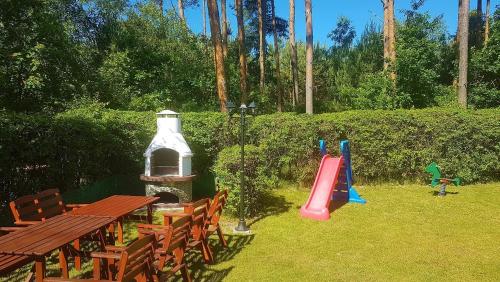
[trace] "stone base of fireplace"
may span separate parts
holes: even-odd
[[[147,176],[141,175],[141,180],[145,181],[145,192],[146,196],[159,196],[160,200],[159,202],[164,204],[169,203],[176,202],[173,198],[177,197],[179,203],[192,202],[192,180],[194,175],[185,177],[173,176]],[[162,195],[167,195],[170,194],[170,197],[162,197]]]

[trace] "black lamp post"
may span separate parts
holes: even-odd
[[[255,113],[256,106],[254,102],[249,105],[243,104],[239,107],[240,111],[240,143],[241,149],[240,168],[241,172],[240,177],[240,200],[239,213],[240,217],[238,225],[235,229],[235,231],[242,232],[249,232],[249,229],[245,221],[244,203],[245,185],[244,157],[245,136],[246,116],[247,111],[251,110],[253,115],[254,111]],[[235,104],[229,101],[226,106],[229,111],[229,115],[231,116],[234,109],[236,109]]]

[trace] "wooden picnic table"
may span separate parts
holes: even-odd
[[[70,243],[96,231],[99,231],[99,241],[103,249],[107,241],[105,241],[106,227],[114,222],[115,217],[95,216],[76,216],[58,215],[38,224],[32,225],[0,237],[0,254],[13,255],[23,255],[35,258],[35,265],[36,281],[42,281],[45,276],[45,257],[51,254],[54,250],[59,249],[60,266],[64,278],[68,278],[67,258],[69,250]]]
[[[150,225],[152,222],[152,207],[153,203],[159,200],[160,197],[144,196],[115,195],[87,205],[74,210],[69,215],[85,215],[96,216],[113,217],[117,220],[118,236],[118,241],[123,244],[123,218],[136,210],[147,206],[147,220]]]

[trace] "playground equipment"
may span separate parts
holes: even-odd
[[[335,201],[339,201],[364,204],[367,201],[361,198],[352,185],[353,181],[352,174],[349,143],[346,139],[340,142],[340,146],[341,156],[337,158],[332,157],[326,153],[326,145],[324,140],[320,140],[320,149],[323,155],[321,163],[308,200],[305,205],[301,207],[300,212],[301,216],[319,220],[328,220],[330,216],[329,208],[331,200]]]
[[[436,164],[438,163],[433,162],[427,166],[425,170],[425,172],[432,174],[431,187],[433,188],[439,184],[441,184],[440,190],[438,194],[438,196],[442,197],[446,195],[446,186],[451,183],[455,185],[455,186],[459,186],[461,183],[461,179],[457,177],[452,179],[446,178],[442,178],[441,175],[441,171],[439,165]]]

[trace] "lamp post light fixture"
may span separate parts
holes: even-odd
[[[240,232],[250,232],[249,228],[246,223],[245,218],[244,200],[245,190],[245,173],[244,169],[245,159],[244,149],[245,143],[245,136],[246,114],[249,109],[254,115],[256,107],[254,101],[247,106],[244,102],[239,108],[240,112],[240,144],[241,148],[240,167],[240,194],[239,217],[239,221],[235,231]],[[236,107],[233,102],[229,101],[226,106],[229,111],[229,115],[231,116]]]

